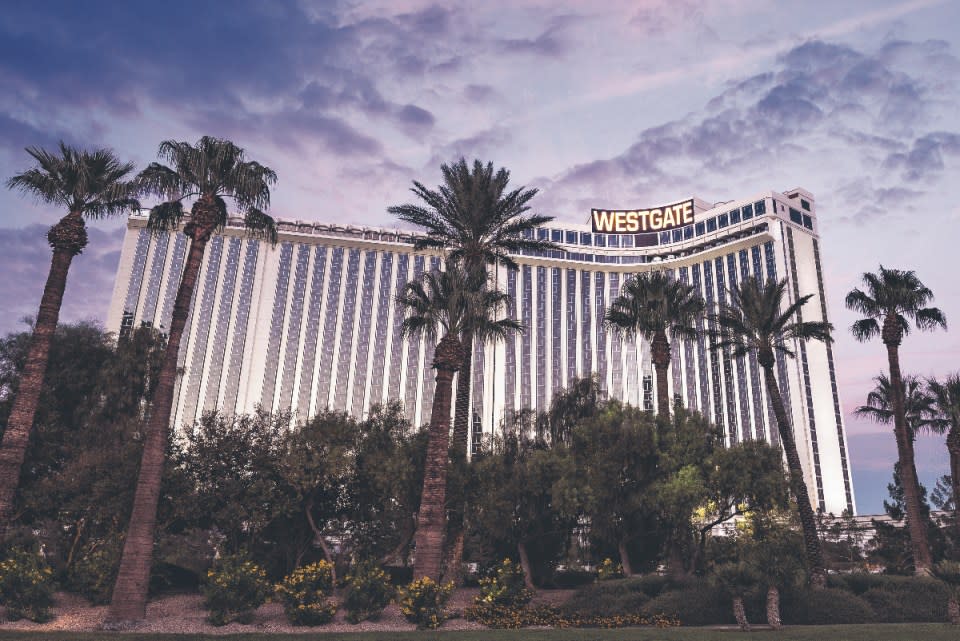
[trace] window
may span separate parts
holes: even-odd
[[[754,211],[755,215],[759,216],[764,214],[766,210],[765,201],[761,200],[754,204]],[[746,206],[744,209],[744,218],[747,219],[746,210]]]
[[[579,237],[580,235],[580,245],[589,246],[591,245],[591,234],[586,232],[580,232]]]
[[[672,232],[672,242],[679,242],[683,240],[683,229],[673,229]]]
[[[803,214],[802,219],[802,223],[804,227],[808,229],[813,230],[812,220],[811,216],[807,214]]]
[[[593,242],[594,246],[602,247],[606,247],[606,235],[602,234],[593,234]]]
[[[744,221],[748,220],[753,217],[754,213],[753,209],[753,205],[745,205],[741,210],[741,216]],[[762,203],[758,203],[758,216],[760,212],[760,208],[759,205],[762,205]]]
[[[666,244],[671,242],[671,234],[668,230],[663,232],[660,232],[659,237],[659,244]]]
[[[729,225],[729,221],[728,214],[721,214],[718,218],[718,228],[724,228]]]
[[[801,201],[800,199],[802,209],[803,209],[807,211],[811,211],[811,207],[810,203],[806,200],[801,198]]]
[[[791,222],[793,222],[799,225],[803,224],[802,218],[802,214],[797,210],[793,208],[789,208],[789,213]]]
[[[712,232],[716,231],[717,227],[717,222],[716,218],[712,218],[706,221],[706,226],[707,232]]]
[[[537,240],[549,240],[549,229],[537,228]]]
[[[577,232],[573,231],[565,231],[565,243],[573,245],[577,244]]]
[[[620,247],[619,236],[615,234],[608,234],[607,237],[607,242],[609,247]]]
[[[630,235],[622,236],[620,240],[621,242],[621,247],[626,248],[632,248],[634,245],[634,236]]]
[[[694,232],[693,225],[688,225],[683,228],[683,238],[686,240],[693,238]]]
[[[553,229],[551,232],[551,241],[555,243],[559,243],[563,242],[563,230]]]
[[[695,234],[696,236],[700,236],[704,234],[705,232],[705,224],[702,222],[700,222],[695,224]]]
[[[741,218],[741,213],[739,209],[735,209],[729,213],[729,219],[731,224],[735,224],[740,222]]]

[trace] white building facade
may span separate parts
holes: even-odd
[[[246,237],[241,225],[229,225],[208,243],[180,353],[181,374],[175,399],[175,425],[189,424],[205,411],[246,412],[256,408],[293,411],[301,419],[327,407],[363,417],[372,405],[398,398],[415,425],[429,420],[433,393],[432,346],[419,338],[401,337],[395,298],[403,284],[442,263],[439,255],[413,252],[411,232],[295,222],[280,223],[277,245]],[[547,409],[554,393],[574,378],[597,373],[610,396],[652,410],[657,402],[649,344],[641,338],[619,338],[603,327],[603,314],[627,278],[640,271],[659,270],[694,286],[712,308],[728,298],[728,290],[744,277],[787,279],[790,301],[813,293],[802,314],[805,320],[828,320],[815,201],[808,191],[797,189],[784,193],[770,192],[713,206],[695,199],[694,223],[667,231],[634,235],[592,233],[589,226],[555,222],[536,232],[567,250],[515,255],[519,270],[495,269],[497,285],[514,297],[508,312],[527,329],[507,342],[474,346],[471,397],[473,439],[497,429],[504,417],[521,408]],[[791,346],[798,357],[777,363],[777,376],[815,505],[828,512],[856,511],[832,347],[813,342]],[[709,337],[672,342],[671,394],[721,427],[729,444],[749,438],[779,442],[775,421],[756,359],[709,350]],[[168,328],[189,241],[182,233],[150,233],[143,215],[129,218],[107,325],[115,333],[143,324]]]

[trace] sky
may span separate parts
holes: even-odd
[[[836,328],[835,353],[859,513],[880,513],[896,454],[891,430],[853,416],[887,362],[882,344],[854,342],[847,328],[857,318],[842,305],[845,294],[878,265],[915,270],[951,323],[960,323],[960,281],[955,276],[960,207],[952,196],[960,167],[960,3],[949,0],[863,1],[712,0],[423,2],[411,0],[321,2],[261,1],[70,2],[6,0],[0,26],[0,179],[31,167],[25,146],[54,147],[59,140],[85,148],[109,147],[141,168],[155,159],[160,140],[197,140],[202,134],[229,138],[279,175],[270,212],[278,218],[394,227],[386,207],[411,201],[412,180],[435,186],[443,163],[473,157],[510,169],[512,184],[539,188],[533,209],[562,221],[585,222],[591,207],[632,208],[696,196],[712,203],[802,186],[816,197],[830,316]],[[23,329],[21,318],[36,313],[50,258],[44,231],[64,213],[3,188],[0,204],[0,333]],[[93,222],[88,249],[74,261],[62,313],[63,320],[105,319],[123,235],[123,220]],[[900,352],[904,372],[939,377],[960,369],[960,329],[908,335]],[[921,435],[917,447],[918,468],[928,489],[949,467],[943,436]]]

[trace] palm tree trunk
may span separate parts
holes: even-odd
[[[202,261],[208,234],[198,234],[191,243],[189,255],[174,305],[169,337],[155,392],[152,399],[131,517],[111,602],[104,625],[115,630],[144,619],[154,543],[157,508],[168,439],[180,343],[189,313],[190,304]]]
[[[0,538],[5,534],[13,515],[14,500],[42,389],[49,356],[49,351],[57,326],[68,274],[73,257],[81,252],[87,241],[84,221],[79,212],[71,212],[57,223],[48,234],[48,239],[53,249],[51,264],[34,327],[24,369],[21,375],[15,398],[0,445]]]
[[[453,447],[461,448],[464,453],[469,451],[470,400],[473,336],[472,332],[464,332],[461,336],[461,341],[465,349],[463,361],[458,371],[453,431]]]
[[[618,553],[619,553],[622,570],[624,577],[628,578],[633,576],[633,571],[629,556],[629,553],[627,545],[627,540],[624,538],[618,542]]]
[[[960,597],[955,593],[948,599],[948,619],[952,625],[960,625]]]
[[[916,576],[932,576],[932,559],[928,540],[926,523],[920,509],[921,494],[916,470],[912,438],[907,428],[898,350],[897,344],[888,343],[887,348],[890,371],[890,381],[893,392],[894,416],[894,430],[897,444],[906,513],[907,527],[910,537]]]
[[[450,340],[459,343],[457,339],[448,335],[438,345],[435,354],[434,366],[437,370],[435,392],[432,409],[423,487],[415,543],[414,579],[427,577],[439,582],[443,551],[443,540],[446,527],[446,483],[450,437],[449,432],[453,374],[457,369],[444,364],[446,352],[450,349],[450,345],[445,343]]]
[[[782,445],[786,455],[790,478],[790,487],[797,503],[804,538],[805,554],[812,587],[819,588],[826,587],[826,573],[821,544],[818,535],[815,516],[810,500],[791,425],[788,420],[781,396],[774,376],[773,363],[763,365],[764,377],[768,395],[773,405]]]
[[[733,596],[733,608],[735,619],[741,631],[750,631],[751,628],[746,616],[745,609],[742,596]]]
[[[520,562],[524,575],[524,579],[525,587],[532,590],[535,588],[533,577],[532,567],[529,560],[529,556],[525,542],[521,540],[518,544],[518,553]]]
[[[662,331],[658,331],[654,336],[651,345],[651,359],[654,365],[656,373],[658,416],[669,418],[671,405],[669,397],[668,372],[671,360],[670,346],[666,334]]]
[[[946,441],[950,459],[951,480],[954,512],[954,524],[957,540],[960,541],[960,426],[954,424],[949,431]]]
[[[782,623],[780,613],[780,596],[778,588],[773,585],[769,585],[767,592],[766,599],[767,621],[771,628],[779,631],[782,627]]]

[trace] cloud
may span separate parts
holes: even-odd
[[[21,318],[36,315],[48,272],[51,251],[46,239],[48,227],[43,225],[31,225],[23,228],[0,228],[0,272],[5,275],[0,281],[0,300],[4,301],[0,317],[0,333],[22,330]],[[60,317],[62,321],[70,321],[105,318],[112,294],[115,275],[119,261],[123,229],[108,232],[88,225],[89,244],[83,253],[74,258],[69,274]]]

